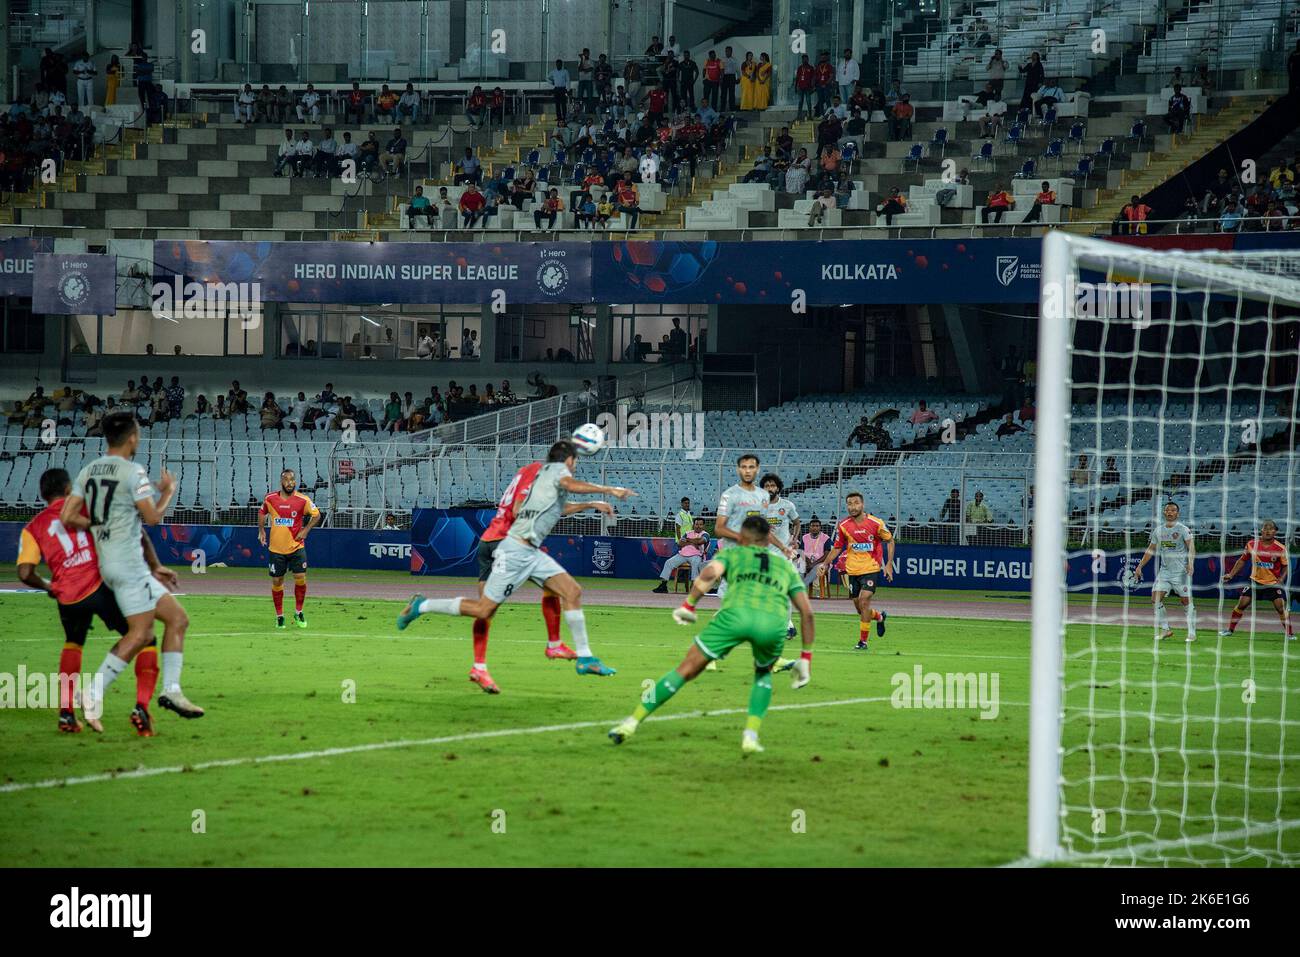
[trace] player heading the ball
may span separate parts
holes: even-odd
[[[572,635],[577,654],[576,673],[609,676],[616,672],[602,663],[590,650],[581,599],[582,588],[541,546],[559,518],[578,509],[568,509],[567,497],[571,494],[605,494],[621,500],[637,494],[632,490],[583,482],[573,476],[579,455],[573,442],[566,440],[555,443],[549,450],[546,465],[541,468],[517,511],[509,533],[497,550],[481,597],[459,597],[447,599],[427,599],[417,593],[396,620],[399,631],[420,615],[431,613],[487,619],[524,583],[530,580],[558,595],[566,607],[564,618]],[[612,515],[612,507],[605,503],[574,503]]]

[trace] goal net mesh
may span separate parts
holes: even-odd
[[[1040,361],[1040,423],[1045,390],[1055,389],[1067,412],[1063,424],[1040,425],[1038,480],[1058,484],[1048,499],[1063,507],[1064,527],[1047,539],[1056,553],[1051,565],[1040,564],[1044,542],[1035,536],[1035,589],[1058,589],[1052,658],[1058,684],[1048,696],[1056,708],[1055,843],[1049,856],[1086,863],[1129,865],[1293,865],[1300,861],[1300,648],[1285,636],[1300,543],[1300,471],[1296,411],[1300,406],[1300,254],[1168,251],[1060,235],[1044,252],[1041,321],[1062,323],[1066,334],[1055,338],[1065,383],[1044,380],[1049,361]],[[1280,589],[1252,584],[1250,559],[1228,583],[1222,580],[1268,521],[1289,553]],[[1171,502],[1192,534],[1194,553],[1189,610],[1175,590],[1188,563],[1175,546],[1157,546],[1137,582],[1133,574]],[[1244,590],[1252,601],[1229,635],[1222,635]],[[1035,594],[1035,655],[1040,655],[1043,605]],[[1056,569],[1056,582],[1036,580],[1042,568]],[[1162,614],[1153,601],[1153,587],[1165,592]],[[1031,787],[1031,801],[1050,798]]]

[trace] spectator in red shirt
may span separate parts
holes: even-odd
[[[355,117],[356,124],[361,126],[366,117],[367,94],[360,89],[359,82],[353,81],[351,90],[345,98],[345,116],[349,122]]]
[[[910,103],[910,94],[905,93],[895,104],[890,113],[890,136],[893,141],[912,137],[912,121],[914,114],[914,109]]]
[[[564,204],[558,196],[558,190],[552,187],[538,209],[534,211],[535,228],[541,229],[541,221],[543,216],[548,217],[548,229],[554,229],[559,212],[564,210]]]
[[[1055,205],[1057,201],[1056,193],[1051,189],[1049,181],[1042,181],[1040,192],[1036,194],[1034,202],[1024,221],[1027,223],[1040,221],[1043,205]]]
[[[472,90],[467,100],[466,109],[466,117],[473,128],[480,128],[487,119],[487,98],[480,86],[476,85]]]
[[[1014,206],[1014,202],[1011,196],[1002,187],[998,187],[989,193],[986,205],[981,212],[981,220],[982,224],[988,224],[989,218],[993,215],[995,223],[1001,223],[1005,212]]]
[[[710,50],[703,68],[703,100],[711,108],[717,111],[719,102],[721,83],[724,72],[723,62],[719,59],[715,50]]]
[[[646,96],[647,112],[647,122],[652,128],[657,127],[664,116],[668,100],[668,90],[661,85],[652,89]]]
[[[804,54],[801,58],[801,63],[796,70],[795,77],[795,88],[798,94],[798,110],[795,122],[801,121],[807,115],[812,115],[813,109],[813,99],[816,88],[816,70],[810,63],[808,55]]]
[[[816,113],[820,116],[825,115],[831,104],[831,98],[834,92],[836,84],[836,73],[834,65],[829,61],[829,52],[821,51],[816,69]]]
[[[475,183],[469,182],[459,201],[459,207],[463,220],[463,228],[470,229],[474,227],[480,218],[484,216],[487,204],[486,199]]]
[[[616,191],[616,207],[617,211],[628,214],[630,218],[630,228],[635,229],[638,223],[640,210],[638,204],[639,197],[635,186],[627,180],[621,180]]]
[[[504,124],[506,102],[506,98],[503,89],[499,86],[494,88],[490,95],[489,105],[490,111],[490,115],[495,113],[498,117],[500,122]]]
[[[1121,209],[1121,219],[1128,224],[1124,231],[1135,235],[1147,233],[1146,220],[1153,211],[1151,207],[1141,202],[1139,195],[1132,195],[1130,202]]]

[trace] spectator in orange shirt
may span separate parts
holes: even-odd
[[[359,82],[353,81],[351,91],[345,96],[345,116],[349,122],[354,116],[357,124],[361,125],[365,118],[367,94],[360,89]]]
[[[890,114],[890,136],[893,141],[912,137],[912,119],[914,115],[914,109],[910,103],[910,94],[905,93],[895,104]]]
[[[534,211],[535,228],[541,229],[541,221],[544,216],[548,219],[548,229],[554,229],[559,212],[563,211],[564,205],[558,194],[558,190],[552,187],[538,209]]]
[[[1040,221],[1042,208],[1045,205],[1055,205],[1057,201],[1056,193],[1051,189],[1049,181],[1042,181],[1040,192],[1036,194],[1034,202],[1024,221],[1027,223]]]
[[[894,215],[907,212],[908,200],[901,193],[897,186],[891,188],[890,194],[882,203],[877,206],[875,211],[878,216],[884,216],[887,227],[892,225],[892,220]]]
[[[396,122],[396,107],[399,97],[384,84],[377,99],[376,108],[376,119],[387,119],[391,122]]]
[[[987,203],[981,213],[981,222],[986,225],[992,215],[995,223],[1001,223],[1005,212],[1014,206],[1014,202],[1009,193],[999,187],[989,193]]]
[[[1147,233],[1146,221],[1153,211],[1151,207],[1142,202],[1138,195],[1132,195],[1129,203],[1125,205],[1121,211],[1121,219],[1128,224],[1126,232],[1134,235]]]

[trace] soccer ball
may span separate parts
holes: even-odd
[[[604,448],[606,441],[606,436],[601,427],[593,423],[587,423],[575,430],[571,440],[576,447],[578,452],[583,455],[594,455]]]

